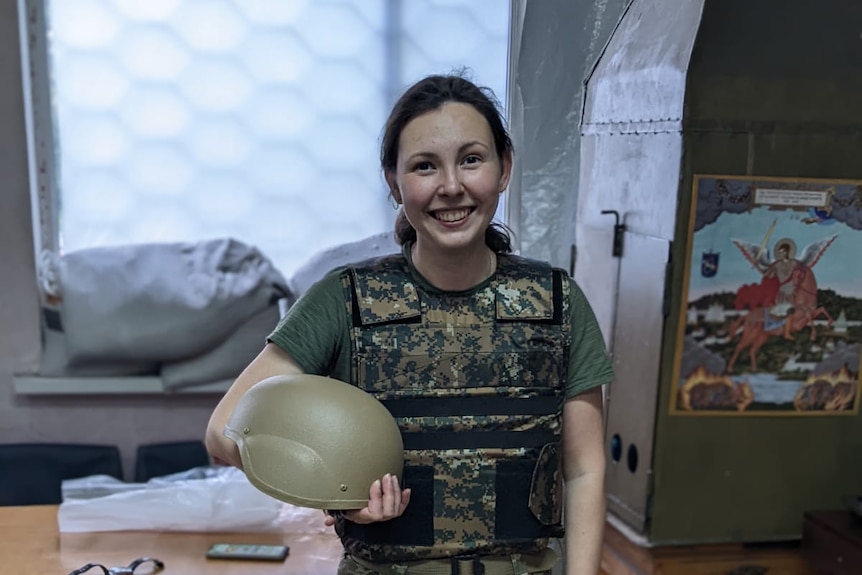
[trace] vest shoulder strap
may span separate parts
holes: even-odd
[[[562,270],[558,270],[543,262],[517,256],[508,255],[498,259],[496,298],[496,314],[498,320],[523,320],[530,321],[543,320],[554,323],[559,323],[562,310]]]
[[[365,262],[349,269],[354,291],[354,318],[362,325],[367,325],[406,320],[412,318],[417,318],[422,314],[416,287],[411,278],[404,258],[400,253]]]

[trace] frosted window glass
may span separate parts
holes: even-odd
[[[378,137],[393,95],[423,75],[468,67],[477,81],[492,88],[505,102],[509,0],[362,0],[344,1],[252,0],[45,0],[57,157],[61,250],[69,251],[93,246],[162,241],[190,241],[227,235],[259,247],[288,276],[316,251],[391,229],[394,216],[378,167]]]

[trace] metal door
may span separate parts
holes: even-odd
[[[666,313],[665,286],[669,262],[670,242],[664,239],[626,232],[624,236],[622,255],[619,260],[616,303],[612,331],[611,347],[616,377],[606,396],[606,439],[608,450],[608,466],[606,485],[609,510],[638,532],[643,534],[647,524],[652,475],[652,461],[664,322]]]

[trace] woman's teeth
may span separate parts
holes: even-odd
[[[466,218],[469,214],[471,210],[467,208],[462,209],[441,211],[442,210],[434,211],[434,217],[439,220],[445,222],[454,222]]]

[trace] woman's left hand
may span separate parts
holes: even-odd
[[[397,476],[388,474],[381,479],[374,482],[370,488],[368,506],[361,509],[344,511],[343,516],[347,519],[356,523],[363,524],[385,521],[401,516],[409,503],[411,490],[400,488]],[[325,525],[332,526],[335,522],[335,517],[327,515],[325,519]]]

